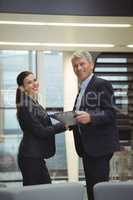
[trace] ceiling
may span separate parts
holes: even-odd
[[[115,27],[111,28],[103,27],[89,27],[67,26],[31,25],[9,24],[0,24],[0,50],[7,49],[15,49],[50,50],[64,50],[73,51],[79,49],[88,49],[91,51],[127,52],[132,52],[133,48],[128,48],[127,45],[129,44],[133,44],[133,17],[99,17],[81,16],[47,15],[20,14],[0,13],[0,21],[4,21],[27,22],[42,22],[71,23],[82,23],[86,24],[90,23],[105,24],[130,24],[130,27],[122,28]],[[115,47],[92,47],[88,46],[84,47],[80,44],[111,44]],[[72,46],[72,44],[77,44],[81,45],[80,47]],[[70,44],[66,48],[65,44]],[[9,42],[3,44],[1,42]],[[46,46],[46,43],[51,44]],[[12,41],[14,43],[8,43]],[[62,44],[59,47],[58,44]]]

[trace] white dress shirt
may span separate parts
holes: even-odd
[[[83,81],[81,83],[79,89],[80,87],[80,92],[77,99],[75,108],[77,108],[74,110],[79,111],[81,103],[82,98],[87,87],[89,83],[93,76],[93,73]]]

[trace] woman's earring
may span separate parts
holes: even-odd
[[[24,88],[21,86],[19,86],[19,89],[23,92],[24,92]]]

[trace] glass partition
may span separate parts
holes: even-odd
[[[43,93],[45,97],[46,108],[49,113],[54,112],[58,112],[63,111],[64,101],[64,86],[63,67],[63,56],[62,52],[50,51],[44,51],[42,55],[43,59],[44,66],[42,68],[41,73],[43,73],[44,93]],[[64,132],[60,134],[56,135],[56,152],[55,156],[49,159],[48,158],[47,164],[48,162],[48,167],[50,170],[51,175],[53,180],[62,180],[67,179],[67,171],[66,154],[65,141],[65,137]],[[53,120],[52,119],[53,123],[57,123],[57,121]]]
[[[17,158],[18,146],[20,142],[22,134],[21,130],[20,129],[16,118],[15,97],[16,89],[17,87],[16,82],[16,78],[18,74],[22,71],[26,70],[30,70],[36,74],[36,55],[35,51],[16,51],[4,50],[0,52],[0,106],[0,181],[3,185],[4,184],[11,182],[21,181],[21,175],[18,169],[17,162]]]

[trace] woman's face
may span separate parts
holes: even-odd
[[[27,92],[28,95],[33,95],[37,93],[38,93],[39,85],[39,84],[33,74],[28,75],[25,79],[24,78],[23,85],[24,91]]]

